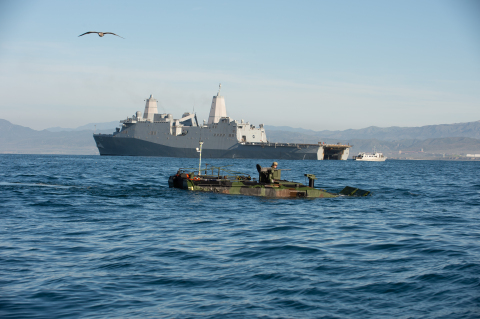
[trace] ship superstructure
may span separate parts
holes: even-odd
[[[275,159],[304,159],[313,160],[336,159],[347,160],[349,153],[349,145],[340,145],[281,143],[269,143],[262,123],[257,127],[247,122],[234,120],[227,116],[224,96],[220,96],[220,88],[217,95],[213,97],[208,122],[199,123],[195,113],[185,112],[180,119],[174,119],[172,114],[159,114],[157,108],[157,101],[152,95],[147,99],[143,116],[139,110],[134,116],[121,120],[122,126],[112,134],[94,134],[94,138],[101,155],[122,156],[151,156],[174,157],[198,157],[196,149],[201,140],[203,143],[203,158],[246,158]]]

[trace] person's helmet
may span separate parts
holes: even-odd
[[[278,163],[277,162],[273,162],[272,167],[274,166],[278,166]]]

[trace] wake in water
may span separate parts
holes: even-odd
[[[55,184],[33,183],[27,183],[15,182],[11,183],[7,182],[0,182],[0,186],[21,186],[40,187],[44,187],[63,188],[71,188],[76,186],[59,185]]]

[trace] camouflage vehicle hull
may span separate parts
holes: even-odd
[[[370,192],[347,186],[338,194],[329,192],[299,183],[289,181],[281,180],[271,183],[267,183],[259,181],[251,180],[249,176],[237,176],[233,179],[228,176],[224,176],[202,175],[196,176],[192,173],[188,174],[184,172],[180,171],[175,175],[170,176],[168,183],[170,188],[177,188],[189,191],[206,192],[235,195],[259,196],[263,197],[280,198],[334,198],[342,195],[347,196],[367,196]]]

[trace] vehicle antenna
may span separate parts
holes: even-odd
[[[219,96],[221,89],[221,82],[219,85],[219,89],[217,95],[218,96]]]
[[[199,165],[198,174],[200,177],[201,173],[201,163],[202,147],[203,143],[201,140],[199,143],[200,147],[195,150],[200,153],[199,156]]]

